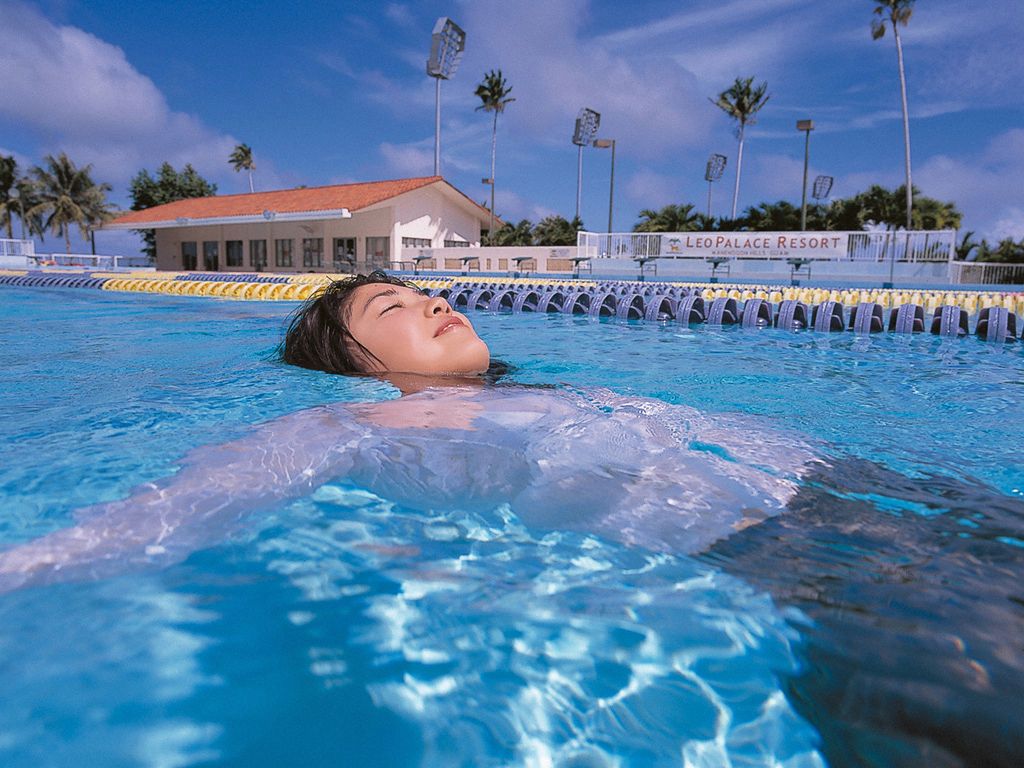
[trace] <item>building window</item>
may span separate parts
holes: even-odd
[[[198,258],[197,253],[197,241],[186,241],[181,243],[182,269],[188,271],[193,271],[197,269]]]
[[[226,267],[243,267],[243,241],[229,240],[225,242]]]
[[[249,244],[250,262],[252,266],[256,271],[260,271],[267,266],[267,247],[266,240],[250,240]]]
[[[275,267],[293,267],[293,239],[275,239]]]
[[[444,247],[449,248],[469,247],[470,245],[469,241],[455,240],[444,240]]]
[[[367,264],[371,268],[386,268],[390,266],[390,238],[386,237],[365,237],[365,251]]]
[[[356,238],[334,238],[334,247],[332,264],[332,268],[337,271],[354,268],[356,261]]]
[[[313,268],[322,267],[323,249],[323,238],[304,238],[302,246],[303,250],[303,266]]]
[[[409,247],[414,248],[431,248],[431,240],[428,238],[424,238],[402,237],[402,244],[403,248]]]
[[[204,269],[207,271],[219,271],[219,243],[216,241],[203,241],[203,251]]]

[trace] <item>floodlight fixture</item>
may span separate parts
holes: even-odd
[[[810,133],[814,128],[813,120],[807,119],[796,121],[796,127],[798,131],[805,132],[805,149],[803,171],[801,212],[801,231],[806,231],[806,214],[807,180],[809,157],[809,139]]]
[[[427,74],[432,77],[440,79],[449,79],[455,73],[464,53],[466,34],[457,24],[447,17],[441,17],[436,21],[431,38],[431,49],[430,56],[427,62]]]
[[[714,182],[720,180],[724,172],[727,162],[726,156],[714,153],[710,155],[706,165],[705,180],[709,182]]]
[[[584,107],[580,109],[576,119],[572,143],[578,146],[578,170],[575,220],[579,220],[580,216],[582,185],[583,148],[588,145],[595,139],[600,123],[601,114],[592,109]]]
[[[726,156],[716,153],[712,153],[709,157],[706,166],[704,177],[708,184],[707,217],[711,219],[712,203],[712,184],[722,178],[727,162]]]
[[[813,182],[812,195],[815,199],[819,201],[828,197],[831,191],[834,180],[833,176],[823,175],[818,175]]]
[[[578,113],[575,124],[575,129],[572,141],[575,145],[582,147],[591,143],[596,136],[600,123],[601,114],[589,108],[582,108]]]
[[[440,132],[441,128],[440,105],[440,85],[442,80],[446,80],[453,76],[463,56],[466,36],[464,31],[448,17],[440,17],[435,24],[431,39],[431,53],[426,65],[427,75],[435,79],[435,130],[434,175],[440,176]]]

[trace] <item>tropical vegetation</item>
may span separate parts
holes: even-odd
[[[37,197],[34,205],[26,211],[26,216],[41,216],[42,228],[50,230],[56,235],[64,238],[67,253],[71,252],[70,233],[72,226],[77,226],[83,237],[88,237],[93,227],[114,217],[112,207],[106,199],[106,193],[113,188],[107,183],[96,184],[91,177],[92,164],[78,167],[62,151],[58,156],[49,155],[44,158],[44,164],[31,169]]]
[[[909,122],[905,72],[902,43],[899,30],[899,26],[907,26],[911,17],[915,0],[876,0],[871,25],[872,36],[874,40],[880,39],[886,34],[887,25],[891,25],[896,45],[899,75],[904,135],[905,161],[905,183],[904,188],[906,199],[906,227],[912,229],[913,192],[911,169]]]
[[[16,159],[12,156],[0,156],[0,229],[6,229],[7,238],[14,239],[14,215],[17,214],[20,224],[20,239],[36,236],[43,238],[45,233],[40,205],[42,201],[39,196],[37,183],[30,176],[19,175]]]
[[[129,193],[132,201],[131,210],[141,210],[183,199],[213,196],[217,191],[217,186],[200,176],[190,164],[186,164],[180,173],[170,163],[164,162],[159,168],[155,177],[146,169],[140,170],[130,182]],[[144,243],[143,252],[152,259],[155,258],[155,234],[153,230],[140,230]]]
[[[13,213],[17,198],[14,194],[17,182],[17,162],[13,156],[0,156],[0,227],[6,228],[9,239],[13,239]]]
[[[535,225],[525,218],[516,224],[507,223],[495,231],[493,235],[483,238],[483,245],[508,246],[560,246],[575,245],[577,241],[577,233],[584,228],[581,220],[577,218],[570,221],[559,215],[549,215]]]
[[[711,218],[695,212],[692,204],[672,204],[657,210],[641,210],[634,232],[733,231],[740,230],[763,231],[796,231],[800,229],[800,208],[789,201],[781,200],[751,206],[738,218]],[[902,186],[892,190],[873,184],[868,189],[849,198],[833,200],[829,205],[813,205],[808,207],[807,229],[811,230],[852,231],[868,228],[895,229],[903,225],[905,218],[905,191]],[[962,216],[955,204],[923,196],[915,188],[914,193],[918,202],[913,215],[913,228],[921,230],[959,229]]]
[[[738,148],[734,192],[731,213],[732,218],[736,218],[740,184],[746,126],[754,124],[756,115],[764,106],[771,96],[767,93],[767,82],[763,82],[756,86],[753,85],[754,77],[744,78],[737,77],[732,85],[711,101],[737,122],[736,134],[738,141]]]
[[[634,226],[634,232],[676,232],[697,231],[701,229],[708,223],[702,215],[695,212],[693,205],[689,204],[681,205],[668,205],[659,210],[645,209],[639,212],[640,221]]]
[[[491,222],[489,231],[494,230],[495,201],[496,132],[498,115],[516,98],[508,96],[513,89],[504,77],[500,69],[488,71],[473,93],[481,100],[481,105],[475,109],[493,113],[490,174],[489,180],[490,188],[490,202]]]
[[[229,161],[236,173],[243,170],[247,170],[250,193],[254,192],[253,172],[256,168],[251,147],[244,143],[237,145],[229,157]]]

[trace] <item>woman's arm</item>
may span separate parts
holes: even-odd
[[[165,480],[137,487],[128,498],[82,510],[79,515],[83,522],[0,553],[0,589],[72,578],[96,576],[129,568],[132,564],[181,559],[190,552],[222,537],[237,520],[252,512],[305,493],[346,470],[357,445],[368,430],[359,426],[342,406],[330,406],[301,411],[261,425],[241,440],[194,450],[183,461],[181,471]]]

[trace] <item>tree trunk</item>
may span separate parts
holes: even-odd
[[[738,198],[743,154],[744,140],[744,126],[741,122],[739,129],[738,153],[737,160],[735,182],[731,218],[735,220],[737,212]]]
[[[254,187],[252,170],[248,170],[248,178],[250,190],[250,193],[254,193]]]
[[[496,109],[494,113],[492,132],[491,165],[491,172],[490,177],[491,181],[490,214],[491,212],[490,221],[489,238],[493,241],[494,233],[495,211],[495,174],[496,152],[496,131],[498,111]]]
[[[69,227],[65,226],[64,229],[64,236],[66,247],[66,254],[71,255],[70,232]]]
[[[912,227],[912,188],[910,142],[909,123],[906,83],[902,45],[897,23],[893,20],[893,27],[897,49],[901,94],[904,134],[905,156],[906,194],[906,227],[909,232]]]

